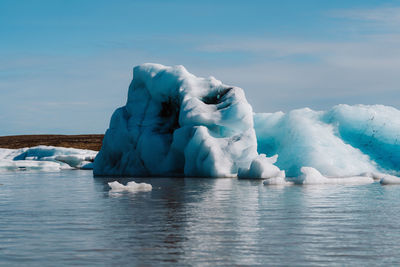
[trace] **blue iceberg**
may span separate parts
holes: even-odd
[[[258,158],[256,134],[253,124],[253,112],[241,88],[228,86],[212,77],[208,78],[199,78],[191,74],[182,66],[168,67],[157,64],[145,64],[134,68],[132,82],[129,88],[127,104],[116,110],[112,116],[109,128],[104,138],[102,148],[95,160],[93,170],[95,175],[163,176],[235,177],[240,169],[246,170],[250,168],[252,161]],[[278,168],[266,161],[262,168]]]
[[[259,151],[271,155],[278,154],[277,166],[285,170],[288,176],[301,176],[301,167],[308,166],[315,168],[325,175],[330,176],[346,176],[359,175],[366,172],[373,173],[383,172],[398,173],[400,166],[400,111],[392,107],[377,105],[368,106],[364,105],[351,106],[347,105],[338,105],[327,111],[314,111],[308,108],[291,111],[285,114],[281,112],[273,113],[256,114],[254,118]]]
[[[144,64],[134,68],[132,81],[130,86],[126,105],[117,109],[112,116],[109,128],[106,133],[101,150],[96,157],[93,166],[94,175],[153,176],[182,176],[260,178],[267,179],[265,184],[284,183],[315,183],[315,181],[342,183],[335,180],[323,180],[335,177],[348,177],[354,182],[364,177],[368,182],[374,179],[382,178],[386,174],[398,175],[400,167],[400,111],[394,108],[380,105],[369,106],[361,105],[354,106],[338,105],[327,111],[314,111],[307,108],[295,110],[287,113],[254,113],[241,88],[226,85],[212,77],[200,78],[191,74],[182,66],[169,67],[158,64]],[[297,181],[287,177],[298,177]]]

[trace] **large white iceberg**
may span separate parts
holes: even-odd
[[[264,184],[327,183],[370,182],[387,174],[398,174],[400,170],[400,111],[395,108],[377,105],[371,106],[359,105],[355,106],[339,105],[327,111],[316,111],[306,108],[289,112],[265,113],[254,114],[241,88],[226,85],[212,77],[208,78],[199,78],[189,73],[183,66],[169,67],[157,64],[145,64],[134,68],[133,79],[129,88],[127,104],[116,110],[112,116],[110,126],[105,135],[102,148],[94,161],[94,175],[159,176],[186,176],[260,178],[267,179]],[[339,177],[348,177],[344,180],[334,180]],[[299,179],[291,179],[286,177],[296,177]]]
[[[36,146],[36,147],[16,149],[8,149],[0,148],[0,171],[21,171],[19,170],[27,171],[31,170],[44,171],[58,171],[62,169],[78,168],[79,169],[92,169],[93,161],[98,151],[79,149],[48,146]]]
[[[212,77],[208,78],[200,78],[191,74],[182,66],[168,67],[157,64],[145,64],[134,68],[132,82],[129,88],[127,104],[116,110],[112,116],[109,128],[104,138],[102,147],[94,162],[94,175],[167,176],[178,175],[208,177],[236,177],[239,170],[248,170],[253,160],[258,157],[256,136],[253,124],[253,113],[252,108],[248,103],[241,88],[228,86]]]

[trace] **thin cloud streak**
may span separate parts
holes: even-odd
[[[329,13],[333,17],[351,20],[355,21],[370,22],[377,23],[383,26],[391,27],[394,26],[399,26],[400,22],[400,7],[377,7],[379,8],[365,9],[360,9],[340,10],[336,10]]]
[[[127,91],[132,75],[132,66],[146,62],[155,62],[168,65],[182,64],[191,72],[198,76],[213,76],[227,84],[243,87],[249,101],[257,112],[272,112],[280,110],[286,111],[307,106],[316,109],[328,109],[333,105],[341,103],[356,104],[379,104],[392,105],[400,109],[400,99],[398,95],[400,84],[398,72],[400,65],[400,28],[393,27],[399,21],[396,16],[386,20],[383,16],[389,12],[384,7],[372,10],[337,10],[328,14],[356,30],[356,34],[346,38],[320,41],[317,34],[315,39],[290,38],[273,36],[264,38],[259,37],[229,36],[224,38],[215,36],[197,35],[166,36],[132,39],[125,37],[117,42],[104,42],[100,49],[86,55],[79,54],[65,55],[61,53],[48,55],[32,53],[28,55],[4,54],[0,63],[0,91],[3,95],[0,99],[0,134],[13,134],[39,132],[79,133],[89,129],[93,132],[102,132],[107,128],[109,119],[114,109],[125,103]],[[363,28],[370,28],[370,25],[377,25],[375,32],[365,32]],[[393,8],[395,12],[399,12],[400,8]]]

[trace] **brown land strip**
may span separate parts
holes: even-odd
[[[102,144],[103,134],[87,134],[83,135],[28,135],[6,136],[0,136],[0,148],[12,148],[12,149],[42,145],[54,146],[75,148],[82,149],[88,149],[98,151],[100,150]]]

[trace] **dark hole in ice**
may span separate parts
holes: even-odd
[[[164,122],[160,127],[159,131],[164,132],[173,133],[175,129],[176,129],[180,127],[179,123],[179,119],[180,107],[176,100],[170,97],[169,97],[167,101],[161,103],[161,110],[159,114],[160,117],[164,119]]]
[[[208,96],[203,97],[202,101],[206,104],[217,104],[221,103],[221,99],[232,89],[233,89],[232,87],[228,87],[228,88],[223,89],[220,91],[211,95],[206,95]]]
[[[164,102],[161,103],[162,108],[159,114],[160,117],[166,118],[170,117],[174,114],[178,113],[179,115],[179,108],[178,104],[173,101],[172,98],[168,98],[168,100]]]

